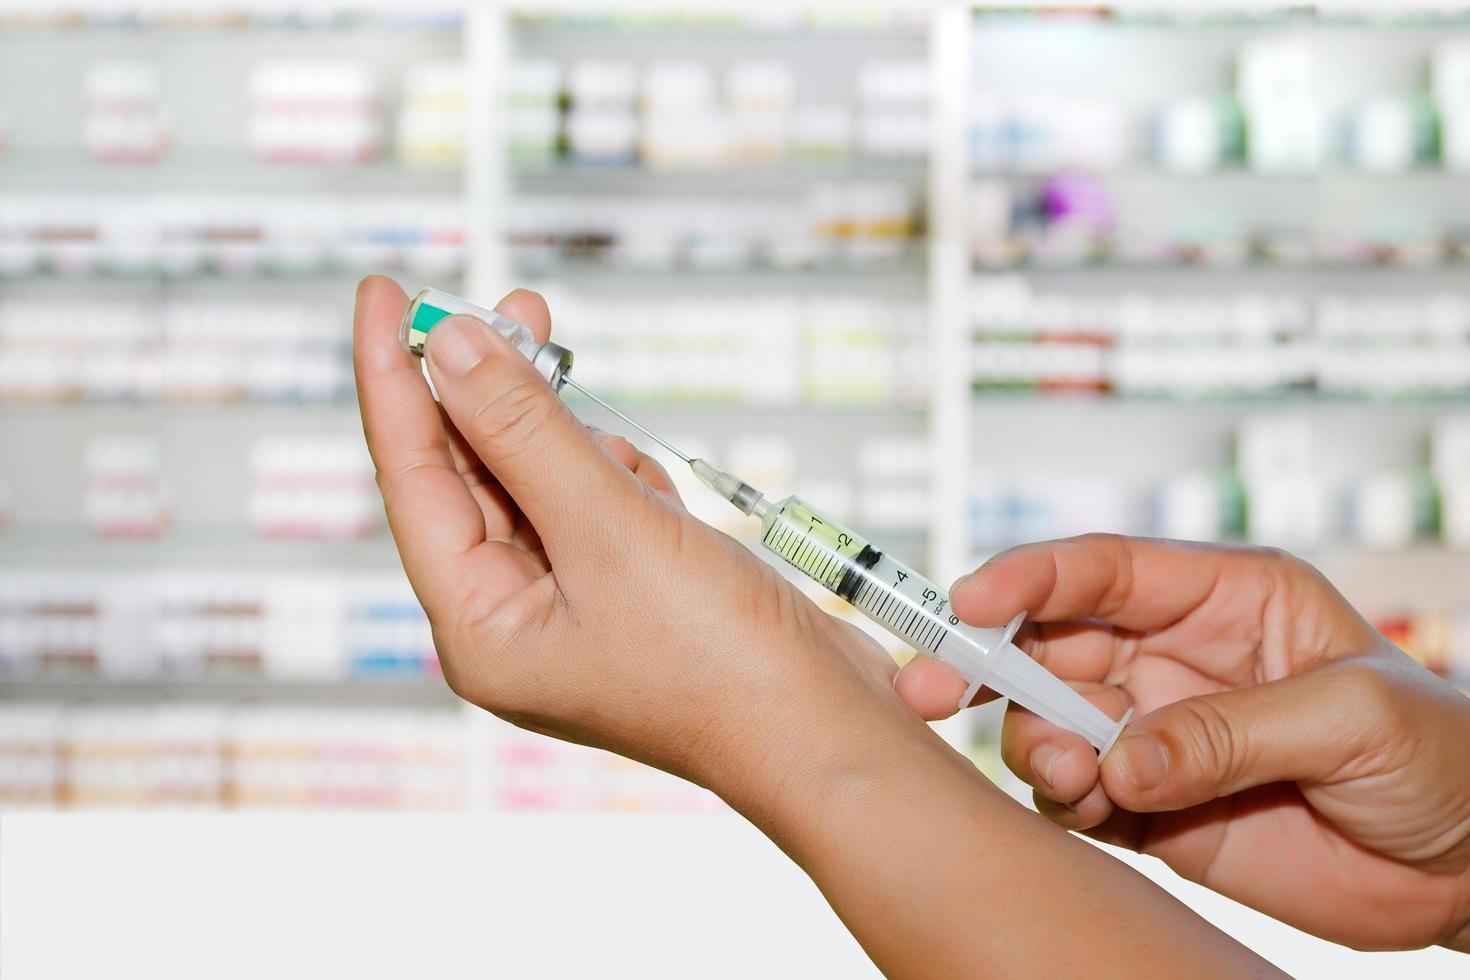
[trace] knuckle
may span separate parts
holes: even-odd
[[[1128,554],[1128,540],[1126,536],[1110,532],[1088,532],[1054,542],[1053,545],[1079,554],[1095,556],[1111,560],[1121,566],[1127,562]]]
[[[405,450],[392,466],[375,469],[374,478],[381,495],[390,506],[406,483],[417,473],[440,464],[440,459],[437,450],[431,447],[419,446]]]
[[[1178,702],[1176,708],[1183,716],[1183,724],[1172,726],[1171,732],[1173,745],[1187,765],[1187,771],[1206,773],[1219,780],[1227,782],[1236,780],[1246,766],[1246,743],[1222,711],[1208,697],[1194,697]]]
[[[1281,548],[1265,546],[1250,548],[1250,553],[1256,560],[1272,593],[1286,598],[1311,596],[1320,587],[1332,588],[1329,582],[1314,565],[1294,554]]]
[[[438,451],[430,447],[414,447],[406,451],[391,465],[373,470],[373,480],[378,486],[378,494],[389,517],[394,516],[412,495],[410,484],[416,476],[443,464]]]
[[[391,486],[400,483],[417,471],[436,464],[439,460],[437,450],[429,447],[414,447],[404,451],[394,465],[385,469],[376,469],[375,474],[379,487]]]
[[[628,439],[622,436],[611,436],[604,441],[604,445],[610,454],[627,466],[631,470],[636,472],[641,462],[641,454]]]
[[[1338,687],[1338,697],[1345,711],[1371,717],[1381,717],[1394,711],[1398,702],[1395,683],[1385,672],[1362,660],[1339,661],[1333,668],[1334,681]]]
[[[1289,579],[1304,574],[1315,575],[1315,569],[1308,563],[1294,554],[1281,548],[1272,546],[1257,546],[1253,550],[1258,559],[1270,570],[1283,579]]]
[[[1256,545],[1248,549],[1265,563],[1278,564],[1289,561],[1293,556],[1285,550],[1277,546]]]
[[[522,378],[497,386],[493,392],[470,411],[468,419],[469,432],[476,441],[495,446],[499,455],[513,455],[530,450],[536,445],[544,427],[551,419],[555,406],[548,402],[548,388],[539,376]]]
[[[1125,536],[1112,532],[1088,532],[1071,539],[1076,543],[1086,546],[1108,548],[1114,548],[1123,544]]]
[[[645,455],[639,461],[637,472],[647,484],[673,500],[683,502],[677,488],[667,470],[657,461]]]
[[[1108,546],[1112,554],[1115,567],[1112,581],[1099,604],[1099,612],[1106,616],[1115,615],[1126,606],[1135,591],[1136,576],[1131,555],[1122,538],[1118,536],[1111,536]]]

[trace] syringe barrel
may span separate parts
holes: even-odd
[[[965,626],[950,610],[947,592],[797,497],[789,497],[772,508],[763,519],[762,544],[832,593],[844,599],[914,648],[951,664],[969,679],[984,671],[986,656],[1005,631],[988,631]],[[970,649],[946,649],[947,636],[957,629],[970,630],[978,642]]]
[[[762,544],[826,589],[845,600],[913,648],[951,666],[972,686],[986,685],[1061,726],[1083,735],[1101,751],[1110,746],[1122,727],[1011,644],[1009,630],[977,628],[964,623],[950,610],[949,593],[797,497],[788,497],[762,514]]]
[[[572,364],[572,352],[554,343],[540,344],[528,327],[488,309],[438,289],[427,288],[417,294],[406,309],[400,325],[399,338],[402,345],[412,353],[422,356],[429,331],[441,321],[451,315],[466,314],[482,320],[512,343],[537,369],[555,389],[559,389]]]

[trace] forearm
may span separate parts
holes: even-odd
[[[1025,810],[983,778],[968,761],[907,715],[835,728],[818,736],[817,764],[793,770],[775,797],[734,803],[811,875],[843,921],[886,975],[898,977],[1010,976],[1121,973],[1142,967],[1166,975],[1275,974],[1271,966],[1203,920],[1132,869]]]

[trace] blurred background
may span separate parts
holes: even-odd
[[[1245,5],[665,4],[234,3],[0,3],[0,804],[20,882],[86,880],[78,856],[117,832],[187,842],[198,817],[309,811],[281,841],[245,823],[235,861],[291,861],[357,827],[360,847],[413,863],[467,827],[434,815],[506,819],[560,852],[602,841],[664,867],[712,862],[781,912],[783,961],[826,972],[870,970],[811,889],[708,794],[659,772],[513,729],[456,702],[441,681],[428,630],[388,539],[354,407],[349,321],[355,280],[374,271],[490,304],[515,284],[543,290],[583,382],[677,442],[780,494],[800,492],[944,583],[1011,543],[1096,530],[1284,546],[1314,561],[1391,639],[1435,671],[1470,685],[1470,10],[1428,5]],[[1353,971],[1360,961],[1232,907],[1209,905],[1287,969]],[[994,707],[943,728],[996,781],[1029,800],[998,761]],[[151,861],[116,873],[157,899],[191,865],[161,844]],[[70,894],[60,889],[5,932],[63,936]],[[681,944],[650,952],[624,934],[625,950],[658,975],[689,969]],[[77,811],[119,818],[68,823],[84,837],[45,838],[46,817]],[[678,888],[655,875],[639,894],[677,918]],[[695,486],[685,496],[711,522],[750,538]],[[10,968],[49,976],[37,939]],[[584,420],[619,431],[594,405],[573,402]],[[729,940],[703,916],[690,935]],[[467,887],[405,876],[397,887]]]

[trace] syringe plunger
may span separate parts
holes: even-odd
[[[1103,755],[1111,748],[1132,715],[1131,707],[1117,722],[1110,718],[1081,695],[1012,643],[1006,642],[988,656],[983,685],[1049,720],[1083,736]]]

